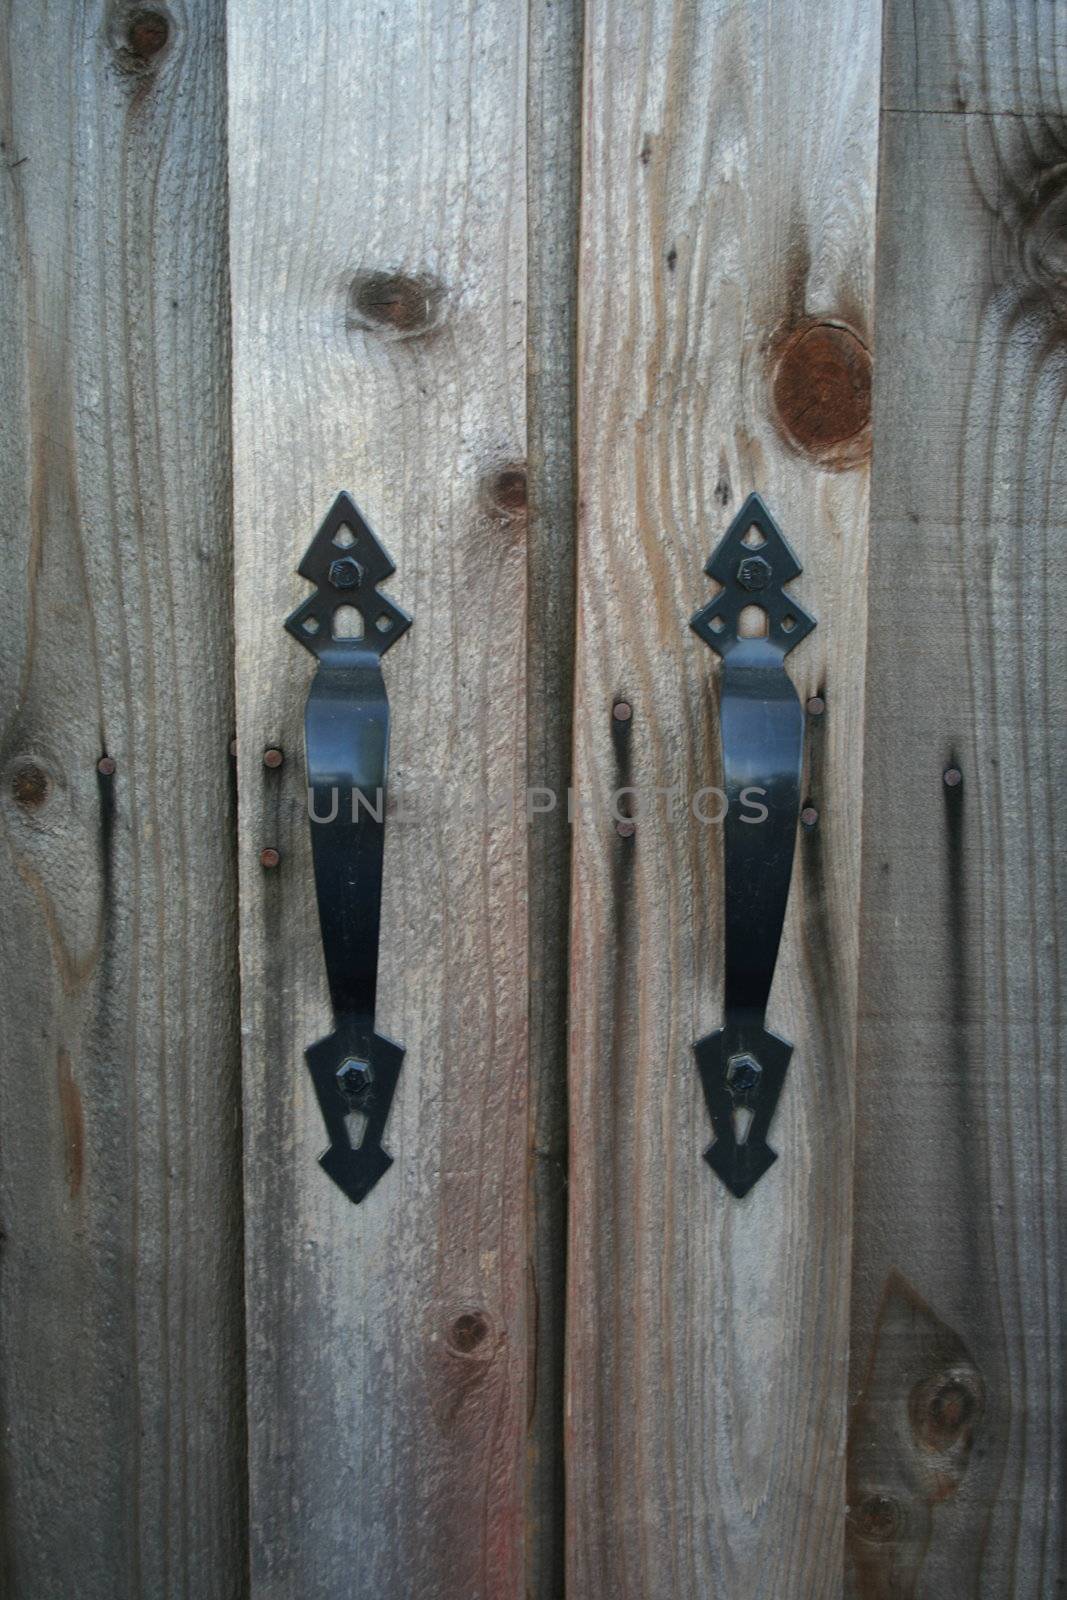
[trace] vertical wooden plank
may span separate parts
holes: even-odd
[[[252,1586],[255,1596],[500,1597],[522,1594],[526,1417],[527,959],[525,784],[525,9],[513,0],[383,8],[334,0],[320,7],[235,0],[229,9],[240,826],[245,1067]],[[416,622],[384,664],[393,717],[390,785],[404,807],[387,825],[378,1027],[407,1046],[385,1142],[396,1164],[363,1204],[355,1208],[316,1165],[325,1141],[302,1055],[328,1024],[304,801],[301,720],[311,664],[282,630],[283,617],[307,591],[292,569],[339,488],[353,491],[398,564],[390,590]],[[264,746],[283,748],[283,767],[264,768]],[[277,869],[260,868],[263,847],[281,851]]]
[[[850,1592],[862,1598],[946,1594],[1036,1600],[1065,1585],[1065,1144],[1062,788],[1067,777],[1064,512],[1067,460],[1061,416],[1067,392],[1063,28],[1059,10],[1034,0],[922,7],[893,3],[887,35],[878,309],[880,380],[876,403],[870,613],[853,1360],[856,1403],[850,1445]]]
[[[582,0],[536,0],[530,9],[528,121],[528,583],[535,600],[529,619],[527,739],[532,801],[529,841],[531,1228],[531,1380],[533,1387],[528,1443],[528,1589],[531,1596],[557,1600],[564,1588],[564,1516],[563,1383],[564,1379],[567,1132],[566,1017],[571,834],[566,799],[571,773],[575,598],[576,475],[575,470],[575,377],[581,112]]]
[[[174,0],[164,9],[65,0],[53,5],[7,4],[0,46],[3,384],[0,441],[3,750],[0,987],[5,1064],[0,1074],[2,1275],[0,1589],[24,1599],[242,1594],[244,1566],[243,1397],[235,865],[233,835],[223,16],[220,4]]]
[[[639,14],[614,0],[591,0],[587,11],[579,345],[579,617],[575,737],[577,802],[572,925],[568,1463],[569,1593],[575,1596],[836,1597],[841,1587],[864,635],[869,363],[881,7],[869,0],[828,8],[808,3],[694,6],[653,0]],[[701,1157],[711,1138],[690,1044],[719,1023],[721,981],[721,831],[697,821],[688,802],[720,777],[713,659],[688,630],[688,617],[712,594],[702,563],[750,489],[765,495],[805,566],[794,592],[820,623],[789,662],[802,699],[820,691],[828,709],[811,733],[807,785],[820,821],[802,836],[769,1023],[797,1047],[771,1134],[781,1159],[744,1201],[733,1200]],[[643,813],[629,838],[618,834],[605,799],[625,784],[638,788]],[[617,699],[633,706],[630,722],[612,722]]]

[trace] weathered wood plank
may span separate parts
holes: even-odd
[[[0,1589],[23,1600],[244,1593],[243,1371],[241,1328],[240,1164],[232,734],[223,6],[182,0],[162,13],[98,0],[5,6],[0,72],[3,106],[0,495],[3,505],[0,697],[4,701],[0,961],[5,1066],[0,1074],[2,1274],[0,1298]]]
[[[579,1600],[660,1595],[729,1597],[838,1595],[842,1570],[854,1022],[866,557],[868,364],[881,7],[869,0],[828,8],[807,3],[693,6],[653,0],[639,14],[613,0],[591,0],[587,14],[579,346],[579,619],[575,749],[578,796],[572,930],[568,1462],[569,1593]],[[685,802],[719,777],[714,660],[688,631],[688,618],[712,593],[701,567],[732,513],[753,487],[765,495],[805,565],[795,592],[820,622],[789,663],[802,697],[824,692],[829,710],[812,733],[807,783],[821,820],[802,840],[769,1023],[797,1046],[771,1136],[781,1160],[747,1198],[732,1200],[701,1158],[711,1137],[690,1046],[720,1020],[721,831],[697,822]],[[633,784],[650,803],[628,839],[593,798]],[[680,802],[650,802],[659,785],[680,785]],[[634,708],[629,724],[611,721],[618,697]]]
[[[252,1589],[255,1596],[518,1597],[523,1591],[527,1394],[527,943],[525,785],[525,8],[510,0],[385,8],[336,1],[317,7],[236,0],[229,6],[240,823],[245,1067]],[[281,629],[284,616],[307,591],[292,569],[340,487],[354,492],[398,565],[390,590],[416,621],[384,663],[393,719],[390,785],[406,811],[388,822],[377,1026],[407,1047],[385,1142],[396,1163],[363,1204],[355,1208],[316,1165],[325,1140],[302,1054],[328,1023],[303,795],[302,716],[311,663]],[[518,806],[485,819],[477,803],[517,794]],[[262,766],[265,745],[285,750],[281,769]],[[273,873],[258,864],[263,846],[282,853]],[[447,809],[434,801],[436,784],[464,801]]]
[[[855,1407],[850,1448],[850,1592],[858,1596],[960,1595],[1035,1600],[1064,1586],[1065,1278],[1062,897],[1064,842],[1058,802],[1067,776],[1064,511],[1067,458],[1062,416],[1067,387],[1064,131],[1062,22],[1055,6],[988,0],[978,4],[891,8],[887,41],[878,310],[879,371],[872,529],[853,1339]]]
[[[574,549],[576,530],[575,434],[575,355],[581,112],[582,0],[536,0],[530,11],[528,122],[528,583],[534,600],[529,617],[527,744],[532,794],[529,851],[531,1214],[533,1389],[528,1451],[528,1591],[541,1600],[558,1600],[564,1588],[564,1509],[563,1390],[565,1308],[567,1113],[566,1062],[570,833],[566,802],[571,770],[575,597]]]

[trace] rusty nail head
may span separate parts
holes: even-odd
[[[264,750],[263,757],[263,762],[266,767],[272,769],[277,769],[283,764],[284,758],[283,751],[277,747],[268,747]]]
[[[807,700],[806,707],[808,714],[814,717],[821,716],[825,710],[825,700],[820,696],[813,696]]]
[[[619,836],[625,838],[633,836],[636,830],[636,826],[635,822],[629,819],[624,819],[616,822],[616,831]]]
[[[109,776],[113,775],[116,769],[116,763],[115,759],[109,756],[104,756],[97,762],[97,769],[99,773],[105,776]]]
[[[951,767],[946,769],[943,775],[943,780],[946,786],[950,787],[955,787],[961,784],[962,780],[962,772],[957,767]]]
[[[260,861],[262,866],[267,869],[271,869],[277,867],[280,861],[280,853],[276,848],[268,847],[262,850],[260,854]]]
[[[632,707],[628,701],[620,700],[613,705],[613,718],[619,722],[628,722],[632,716]]]
[[[819,818],[818,810],[812,806],[807,806],[802,809],[800,817],[801,823],[807,828],[811,828],[815,826]]]

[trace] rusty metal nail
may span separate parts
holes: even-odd
[[[280,861],[280,852],[271,846],[262,850],[260,856],[261,865],[265,868],[270,869],[277,867]]]
[[[272,769],[277,769],[283,764],[284,758],[283,751],[277,747],[268,747],[264,750],[263,757],[263,762],[266,767]]]
[[[625,838],[633,836],[636,830],[636,824],[632,820],[626,819],[616,822],[616,831],[619,836]]]
[[[97,762],[97,771],[104,776],[112,776],[116,770],[116,763],[115,759],[109,756],[104,756]]]
[[[630,720],[632,716],[632,707],[630,703],[624,700],[620,700],[614,704],[612,714],[614,719],[619,722],[626,722]]]
[[[814,717],[821,716],[825,710],[825,700],[820,696],[813,696],[806,702],[806,709],[809,715]]]
[[[819,819],[819,814],[817,809],[813,806],[804,806],[799,817],[804,828],[813,828],[817,823]]]
[[[950,787],[957,787],[962,781],[962,772],[957,767],[951,767],[946,769],[943,775],[943,780],[946,786]]]

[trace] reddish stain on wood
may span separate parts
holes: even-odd
[[[779,346],[772,381],[775,418],[792,446],[827,467],[842,469],[858,464],[869,456],[872,374],[871,355],[865,343],[853,330],[840,322],[810,321],[792,330]]]
[[[70,1055],[65,1049],[59,1049],[57,1061],[57,1081],[61,1119],[63,1131],[66,1174],[71,1197],[75,1198],[81,1190],[84,1174],[85,1124],[81,1095],[74,1078]]]

